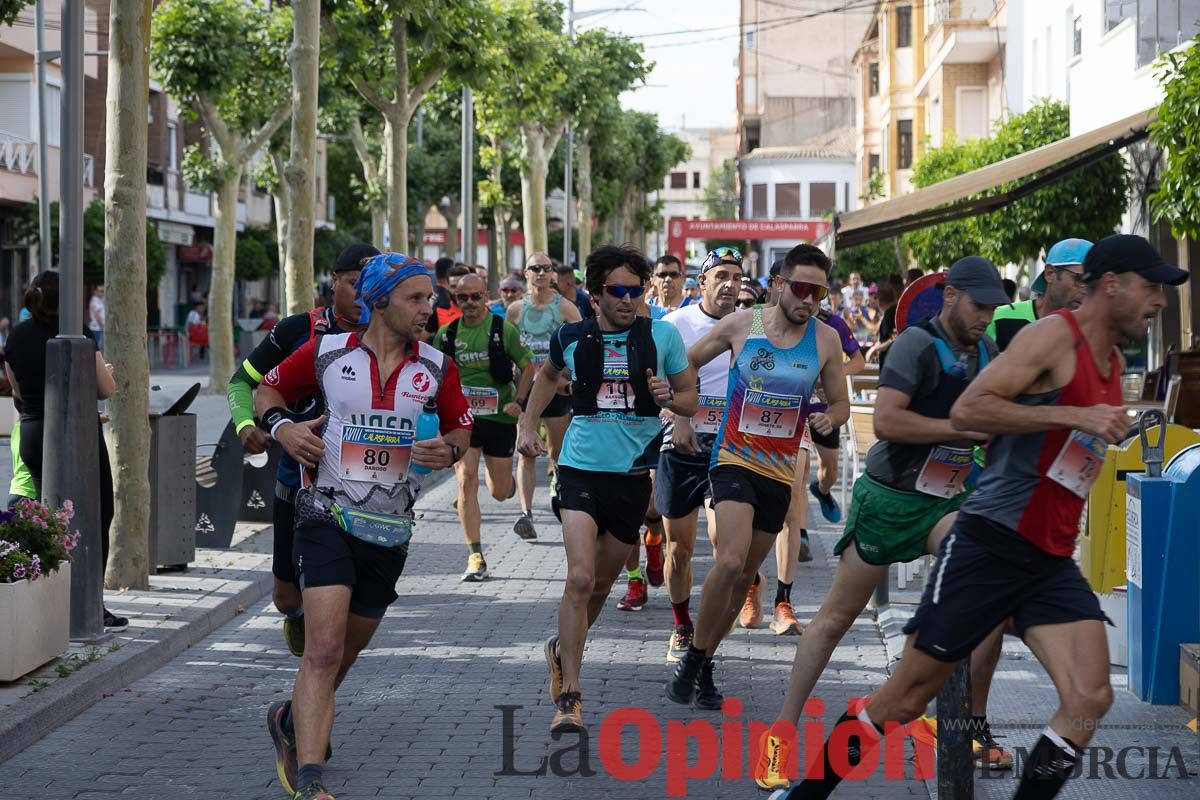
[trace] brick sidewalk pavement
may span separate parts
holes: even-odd
[[[467,552],[452,505],[454,484],[447,481],[432,489],[417,507],[423,512],[398,600],[339,693],[332,760],[327,767],[327,784],[340,800],[373,797],[404,799],[445,797],[583,799],[664,797],[668,769],[714,769],[714,776],[688,782],[689,796],[700,798],[763,798],[746,780],[719,780],[721,751],[660,758],[648,778],[635,783],[616,781],[604,768],[598,742],[603,715],[625,706],[639,706],[654,716],[664,737],[682,731],[670,722],[740,723],[744,755],[746,721],[775,718],[796,640],[778,638],[765,629],[735,632],[722,646],[716,676],[721,690],[745,704],[737,719],[676,706],[662,696],[668,669],[663,658],[672,616],[664,589],[652,590],[649,606],[641,613],[617,613],[614,595],[593,631],[584,661],[583,682],[591,775],[505,776],[505,706],[511,706],[511,771],[531,771],[558,750],[567,772],[578,767],[578,737],[552,742],[546,731],[552,711],[540,645],[553,628],[564,566],[559,528],[548,511],[534,514],[541,539],[530,545],[510,532],[517,506],[484,501],[484,545],[493,579],[481,584],[459,583]],[[74,798],[282,798],[263,721],[266,705],[289,691],[298,663],[283,646],[278,615],[265,598],[163,668],[97,704],[0,767],[0,782],[8,796],[31,800]],[[888,656],[874,620],[864,613],[843,641],[818,687],[831,723],[850,697],[866,695],[884,679]],[[812,615],[831,585],[833,530],[825,526],[814,535],[816,561],[800,566],[793,595],[802,620]],[[891,783],[877,777],[839,793],[852,798],[927,798],[922,782]],[[1037,684],[1042,708],[1045,674],[1020,663],[999,681],[1000,692]],[[1166,797],[1192,781],[1157,781],[1120,788],[1122,796]],[[701,534],[696,563],[697,586],[712,562],[708,542]],[[981,796],[1009,796],[1013,782],[998,779]],[[622,755],[629,765],[637,761],[635,739],[627,728]],[[1095,791],[1093,782],[1078,782],[1071,793]],[[545,507],[544,487],[535,501]]]

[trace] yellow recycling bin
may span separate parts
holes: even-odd
[[[1081,539],[1080,566],[1094,591],[1101,594],[1110,594],[1115,587],[1126,585],[1126,474],[1145,472],[1141,439],[1134,435],[1119,446],[1110,445],[1099,476],[1091,490],[1087,506],[1086,525]],[[1184,448],[1200,442],[1200,433],[1181,425],[1169,424],[1166,428],[1164,456],[1167,461]],[[1153,428],[1149,433],[1151,447],[1157,444],[1159,430]]]

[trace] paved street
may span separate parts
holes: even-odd
[[[509,530],[515,505],[484,505],[485,550],[494,577],[484,584],[459,584],[466,553],[452,507],[454,483],[443,480],[418,505],[424,512],[397,602],[339,694],[333,753],[325,781],[340,800],[370,797],[606,798],[665,797],[669,770],[678,782],[686,770],[713,775],[686,783],[689,796],[723,798],[761,797],[730,762],[731,780],[721,780],[723,744],[745,752],[744,721],[774,718],[795,639],[780,640],[767,630],[738,631],[723,646],[716,677],[724,692],[746,704],[742,714],[700,754],[694,741],[686,754],[656,759],[653,738],[643,755],[650,777],[630,784],[611,777],[613,753],[601,753],[602,715],[632,704],[652,713],[666,750],[685,733],[674,721],[706,720],[717,726],[724,717],[671,705],[661,694],[668,669],[662,660],[671,615],[664,590],[653,590],[647,610],[634,614],[616,612],[612,598],[589,643],[584,668],[585,717],[591,726],[588,778],[576,773],[579,742],[573,735],[553,743],[546,732],[552,712],[540,644],[552,629],[564,562],[559,530],[548,512],[536,515],[541,538],[535,545],[521,542]],[[284,648],[277,614],[266,598],[158,671],[117,692],[0,766],[0,782],[7,796],[31,800],[74,798],[281,797],[263,720],[266,705],[288,692],[298,664]],[[1030,746],[1054,700],[1043,671],[1016,650],[997,678],[992,713],[1007,746]],[[883,679],[887,655],[876,624],[864,613],[836,653],[818,689],[832,722],[849,697],[865,695]],[[1144,706],[1120,689],[1113,718],[1145,729],[1101,732],[1097,744],[1178,744],[1193,776],[1197,766],[1195,736],[1182,729],[1188,717],[1181,709]],[[1061,796],[1196,797],[1196,779],[1153,781],[1074,781]],[[809,618],[830,586],[832,531],[828,526],[815,536],[817,560],[801,567],[796,585],[797,613]],[[841,794],[861,798],[929,797],[924,782],[886,782],[880,775]],[[1009,797],[1015,784],[1006,777],[979,783],[979,797]],[[560,749],[559,774],[524,775]],[[633,728],[626,728],[622,751],[627,766],[639,762]],[[701,577],[712,561],[703,535],[696,570]],[[508,725],[500,706],[512,706]],[[1146,765],[1145,753],[1130,762]]]

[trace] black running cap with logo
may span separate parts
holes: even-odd
[[[990,260],[979,256],[967,256],[953,263],[946,274],[946,285],[967,293],[976,304],[996,306],[1006,305],[1011,302],[1003,286],[1002,280],[996,267]]]
[[[362,261],[380,255],[380,251],[372,245],[365,243],[356,243],[348,246],[338,255],[333,269],[334,273],[350,271],[358,271],[362,269]]]
[[[1178,286],[1187,281],[1190,273],[1166,262],[1148,241],[1139,235],[1119,234],[1106,237],[1098,242],[1090,249],[1085,257],[1082,274],[1085,281],[1099,280],[1105,273],[1112,272],[1118,274],[1134,272],[1152,283]]]

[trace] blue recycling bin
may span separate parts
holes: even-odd
[[[1193,445],[1178,453],[1168,464],[1159,478],[1133,472],[1127,476],[1126,497],[1129,687],[1141,700],[1156,704],[1173,705],[1179,703],[1179,644],[1200,641],[1200,536],[1197,529],[1200,518],[1200,445]]]

